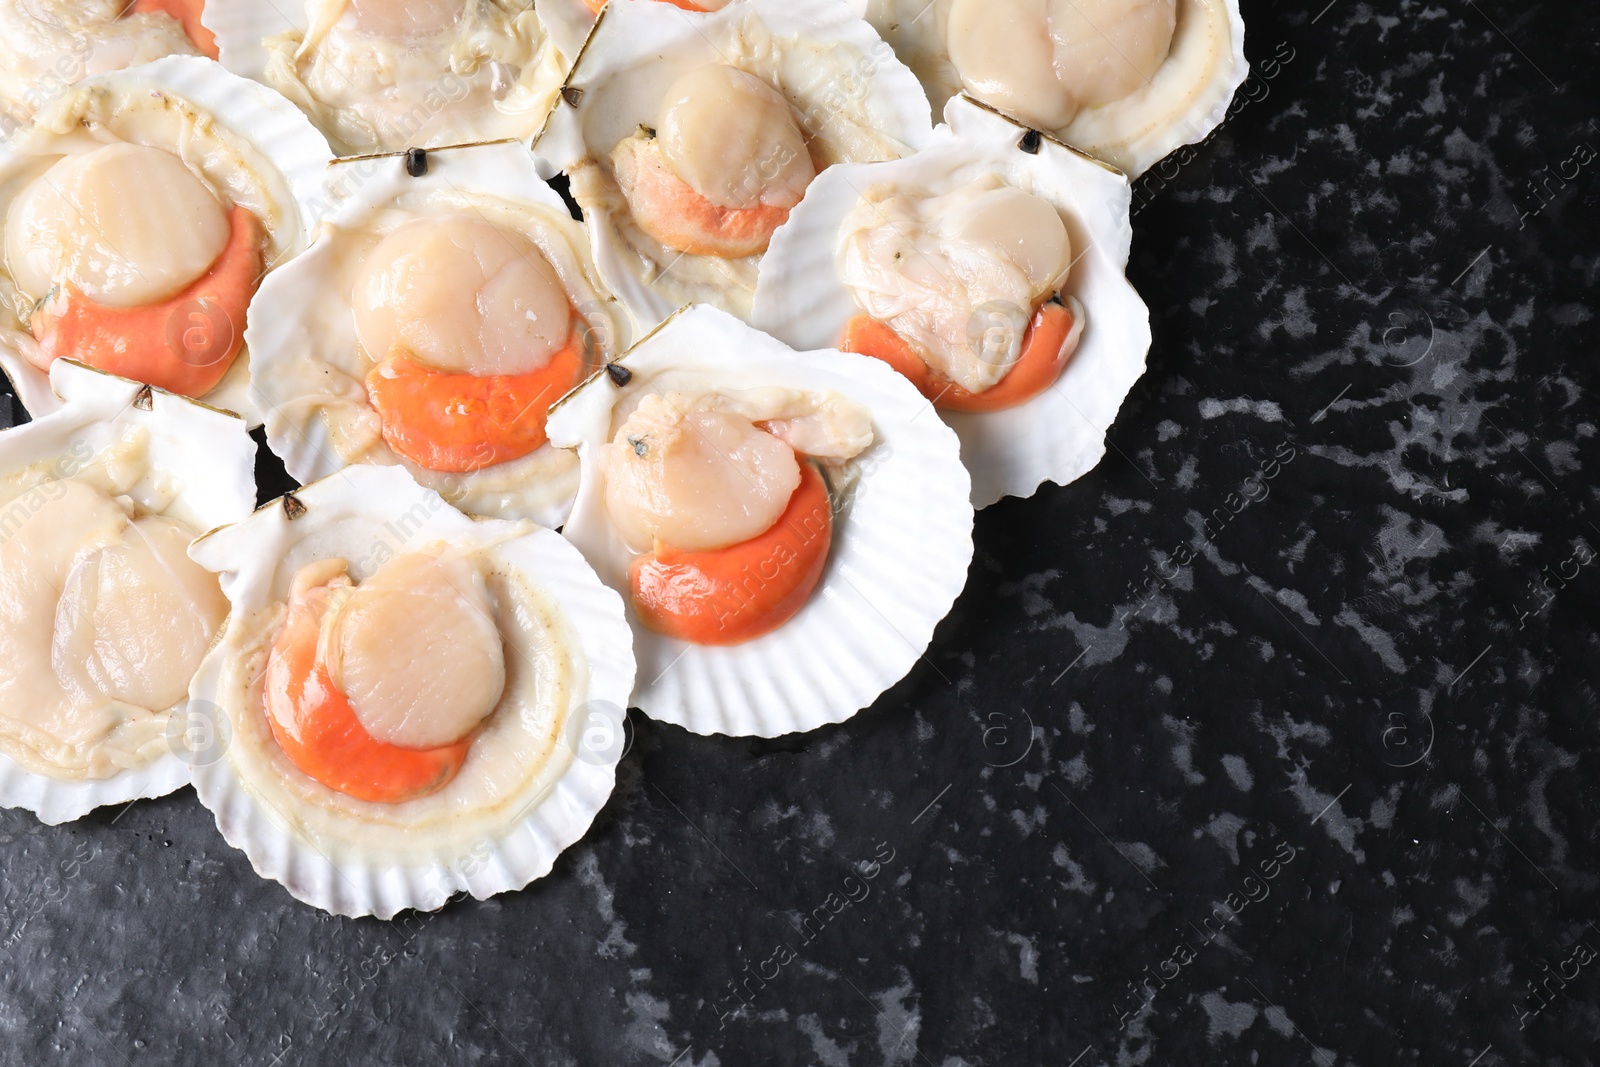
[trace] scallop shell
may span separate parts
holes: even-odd
[[[376,227],[389,228],[385,213],[443,203],[466,211],[500,202],[531,209],[546,221],[549,240],[566,242],[588,291],[570,293],[607,359],[626,347],[632,333],[631,319],[598,283],[583,232],[559,197],[540,179],[527,147],[515,141],[428,152],[426,174],[410,177],[403,154],[339,161],[329,170],[328,187],[338,206],[323,222],[311,248],[265,280],[252,303],[245,336],[260,371],[252,385],[252,401],[264,415],[269,445],[302,484],[331,475],[351,462],[404,463],[415,478],[469,512],[495,518],[527,518],[555,528],[564,521],[577,487],[577,466],[566,453],[548,446],[526,458],[467,474],[440,474],[405,462],[381,441],[363,383],[366,359],[360,353],[346,287],[333,281],[348,259],[349,242]]]
[[[232,2],[225,0],[206,0],[200,22],[215,35],[221,64],[236,74],[264,84],[268,53],[264,43],[267,39],[294,30],[304,30],[306,23],[304,0],[283,0]]]
[[[0,433],[0,469],[10,471],[71,454],[85,445],[97,454],[135,427],[149,432],[152,467],[177,481],[177,497],[168,512],[200,532],[247,517],[255,503],[254,446],[240,417],[63,359],[52,364],[50,380],[61,400],[55,411],[32,422]],[[169,733],[170,750],[146,766],[97,780],[61,781],[28,771],[0,754],[0,806],[29,808],[47,825],[74,820],[95,808],[164,795],[188,783],[192,756],[176,726]]]
[[[1066,216],[1077,260],[1064,290],[1084,304],[1086,325],[1077,351],[1056,386],[1017,408],[987,414],[941,413],[962,440],[962,457],[972,475],[973,503],[981,509],[1006,496],[1031,496],[1045,480],[1066,485],[1094,467],[1105,453],[1107,432],[1128,392],[1143,372],[1151,338],[1148,309],[1125,276],[1131,245],[1130,186],[1121,174],[1047,138],[1030,139],[1027,128],[963,96],[946,104],[945,120],[924,152],[894,162],[836,167],[820,176],[773,240],[759,279],[752,322],[796,349],[835,344],[858,307],[836,268],[841,224],[867,188],[884,182],[940,194],[989,173],[1052,202]]]
[[[584,0],[538,0],[536,7],[545,28],[557,50],[565,57],[569,68],[580,52],[596,21],[596,16]]]
[[[548,46],[541,41],[533,61],[511,75],[515,92],[523,94],[514,110],[503,99],[493,100],[479,113],[490,127],[470,133],[448,130],[415,139],[382,137],[377,130],[367,129],[360,143],[343,143],[330,109],[326,120],[313,119],[341,155],[402,150],[412,146],[432,148],[504,137],[530,138],[544,120],[555,93],[585,32],[580,22],[557,20],[557,33],[547,33],[541,4],[523,0],[522,9],[514,12],[517,18],[533,13],[539,34],[549,37]],[[284,76],[283,67],[276,67],[270,39],[289,33],[304,34],[313,21],[305,0],[207,0],[201,21],[215,35],[221,62],[230,70],[282,92],[304,110],[316,110],[310,91],[295,75]],[[416,104],[435,114],[467,84],[456,63],[475,63],[486,57],[482,39],[457,37],[452,43],[450,68],[417,82],[409,78],[396,81],[387,64],[378,76],[388,91],[404,85],[422,90]],[[509,7],[509,0],[491,0],[502,7]],[[336,68],[348,80],[353,72]]]
[[[74,91],[149,92],[179,99],[251,145],[273,165],[290,195],[285,224],[274,236],[281,250],[275,263],[282,263],[304,248],[321,209],[323,175],[331,154],[326,142],[298,110],[270,89],[232,74],[213,61],[196,57],[170,56],[135,68],[85,79]],[[51,412],[58,404],[47,375],[27,360],[22,351],[34,343],[12,307],[16,294],[8,274],[0,270],[0,364],[28,412],[36,417]],[[0,146],[0,215],[30,175],[31,160],[48,151],[55,132],[49,127],[58,106],[70,103],[66,94]],[[207,404],[243,414],[253,427],[262,421],[248,401],[250,354],[246,348],[217,387],[203,398]]]
[[[177,20],[156,12],[130,18],[119,0],[62,0],[41,4],[34,0],[0,0],[0,133],[8,132],[17,124],[26,123],[41,106],[82,77],[145,62],[169,54],[192,55],[200,53]]]
[[[820,584],[800,612],[772,634],[732,647],[693,646],[642,627],[629,608],[640,675],[633,702],[649,715],[697,733],[772,737],[847,720],[907,674],[928,647],[934,630],[964,586],[973,552],[969,478],[959,462],[957,440],[908,381],[876,360],[830,351],[798,353],[713,307],[684,309],[629,352],[622,362],[633,377],[621,388],[604,372],[570,394],[550,416],[551,441],[577,449],[584,466],[578,501],[564,532],[612,587],[626,592],[629,555],[608,518],[597,450],[611,437],[614,408],[668,369],[708,372],[734,386],[767,385],[832,392],[866,406],[873,418],[875,444],[856,461],[860,474],[836,527],[829,563]]]
[[[1234,94],[1250,72],[1243,50],[1244,24],[1237,0],[1179,0],[1179,28],[1173,47],[1201,55],[1216,36],[1226,34],[1226,43],[1216,49],[1213,63],[1202,81],[1184,84],[1170,61],[1145,88],[1120,101],[1085,110],[1067,127],[1050,132],[1066,143],[1115,166],[1134,179],[1178,147],[1201,142],[1224,121]],[[946,26],[952,0],[850,0],[851,6],[881,31],[904,61],[915,70],[937,110],[962,91],[962,82],[949,60],[946,43]]]
[[[685,302],[711,303],[743,317],[754,286],[754,261],[673,254],[663,263],[634,248],[618,223],[620,195],[606,165],[598,164],[622,138],[655,121],[661,96],[677,73],[692,66],[723,62],[761,76],[786,96],[814,148],[850,162],[896,158],[927,143],[932,129],[927,101],[913,74],[900,63],[868,23],[852,14],[844,0],[742,0],[715,12],[690,13],[658,0],[612,0],[602,11],[533,150],[547,168],[568,173],[591,236],[602,279],[634,313],[643,328],[658,324]],[[852,129],[843,118],[848,108],[859,126]],[[704,270],[707,280],[678,282]]]
[[[228,842],[245,853],[259,875],[282,883],[295,898],[335,914],[388,918],[405,909],[434,910],[460,891],[480,899],[518,889],[550,872],[557,855],[585,833],[611,793],[622,748],[623,713],[634,676],[634,659],[619,597],[600,583],[578,552],[556,533],[523,523],[468,519],[398,468],[357,466],[266,506],[244,521],[203,538],[190,548],[193,559],[218,572],[233,608],[228,630],[201,666],[191,691],[191,707],[214,709],[230,741],[219,760],[194,767],[194,788]],[[274,774],[296,773],[273,745],[256,697],[236,707],[226,696],[235,673],[258,682],[265,656],[242,656],[237,644],[246,622],[282,603],[297,566],[321,558],[371,559],[375,550],[400,551],[441,541],[483,547],[496,566],[533,590],[537,600],[517,599],[515,614],[548,614],[571,662],[571,696],[544,726],[550,766],[517,786],[524,792],[495,802],[506,809],[473,841],[435,841],[404,857],[377,855],[367,845],[374,826],[361,813],[373,807],[401,813],[384,831],[411,836],[416,809],[404,814],[404,805],[360,805],[342,812],[287,803],[295,794]],[[613,735],[592,747],[587,730],[603,728]],[[471,756],[456,781],[474,770]],[[316,794],[338,797],[306,781]]]

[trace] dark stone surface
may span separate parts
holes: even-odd
[[[1600,147],[1595,88],[1600,18],[1592,5],[1483,3],[1279,5],[1247,1],[1252,100],[1186,162],[1142,182],[1132,275],[1155,313],[1152,366],[1112,431],[1113,450],[1089,478],[982,514],[972,583],[921,668],[847,726],[776,742],[706,741],[640,719],[617,792],[592,833],[530,890],[397,924],[333,919],[298,904],[224,844],[190,791],[51,829],[18,812],[0,813],[0,1062],[102,1064],[926,1065],[1305,1064],[1571,1065],[1594,1062],[1600,1027],[1600,946],[1596,630],[1600,539],[1594,313],[1600,161],[1571,165],[1578,145]],[[854,864],[885,856],[866,898],[804,928],[803,918],[844,898]],[[732,985],[776,962],[794,954],[737,1015]]]

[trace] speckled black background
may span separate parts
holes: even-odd
[[[1132,276],[1154,312],[1151,367],[1112,429],[1109,455],[1090,477],[981,514],[971,585],[914,674],[846,726],[774,742],[702,740],[640,718],[615,796],[588,837],[530,890],[397,923],[334,919],[297,903],[224,844],[191,791],[46,829],[26,813],[0,812],[0,1060],[7,1064],[911,1065],[1316,1064],[1568,1065],[1593,1062],[1600,1044],[1599,672],[1596,345],[1599,13],[1592,4],[1245,2],[1253,76],[1233,117],[1207,144],[1140,182]],[[872,882],[846,881],[876,858]]]

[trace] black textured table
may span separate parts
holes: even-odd
[[[98,1064],[927,1065],[1312,1064],[1590,1064],[1600,1046],[1600,799],[1596,331],[1600,15],[1591,4],[1245,3],[1254,73],[1224,129],[1140,182],[1132,275],[1154,312],[1151,367],[1112,430],[1109,456],[1089,478],[981,514],[971,585],[914,673],[849,725],[778,742],[703,740],[639,718],[616,794],[589,836],[528,891],[389,923],[334,919],[298,904],[223,843],[191,791],[46,829],[25,813],[0,813],[0,1062]]]

